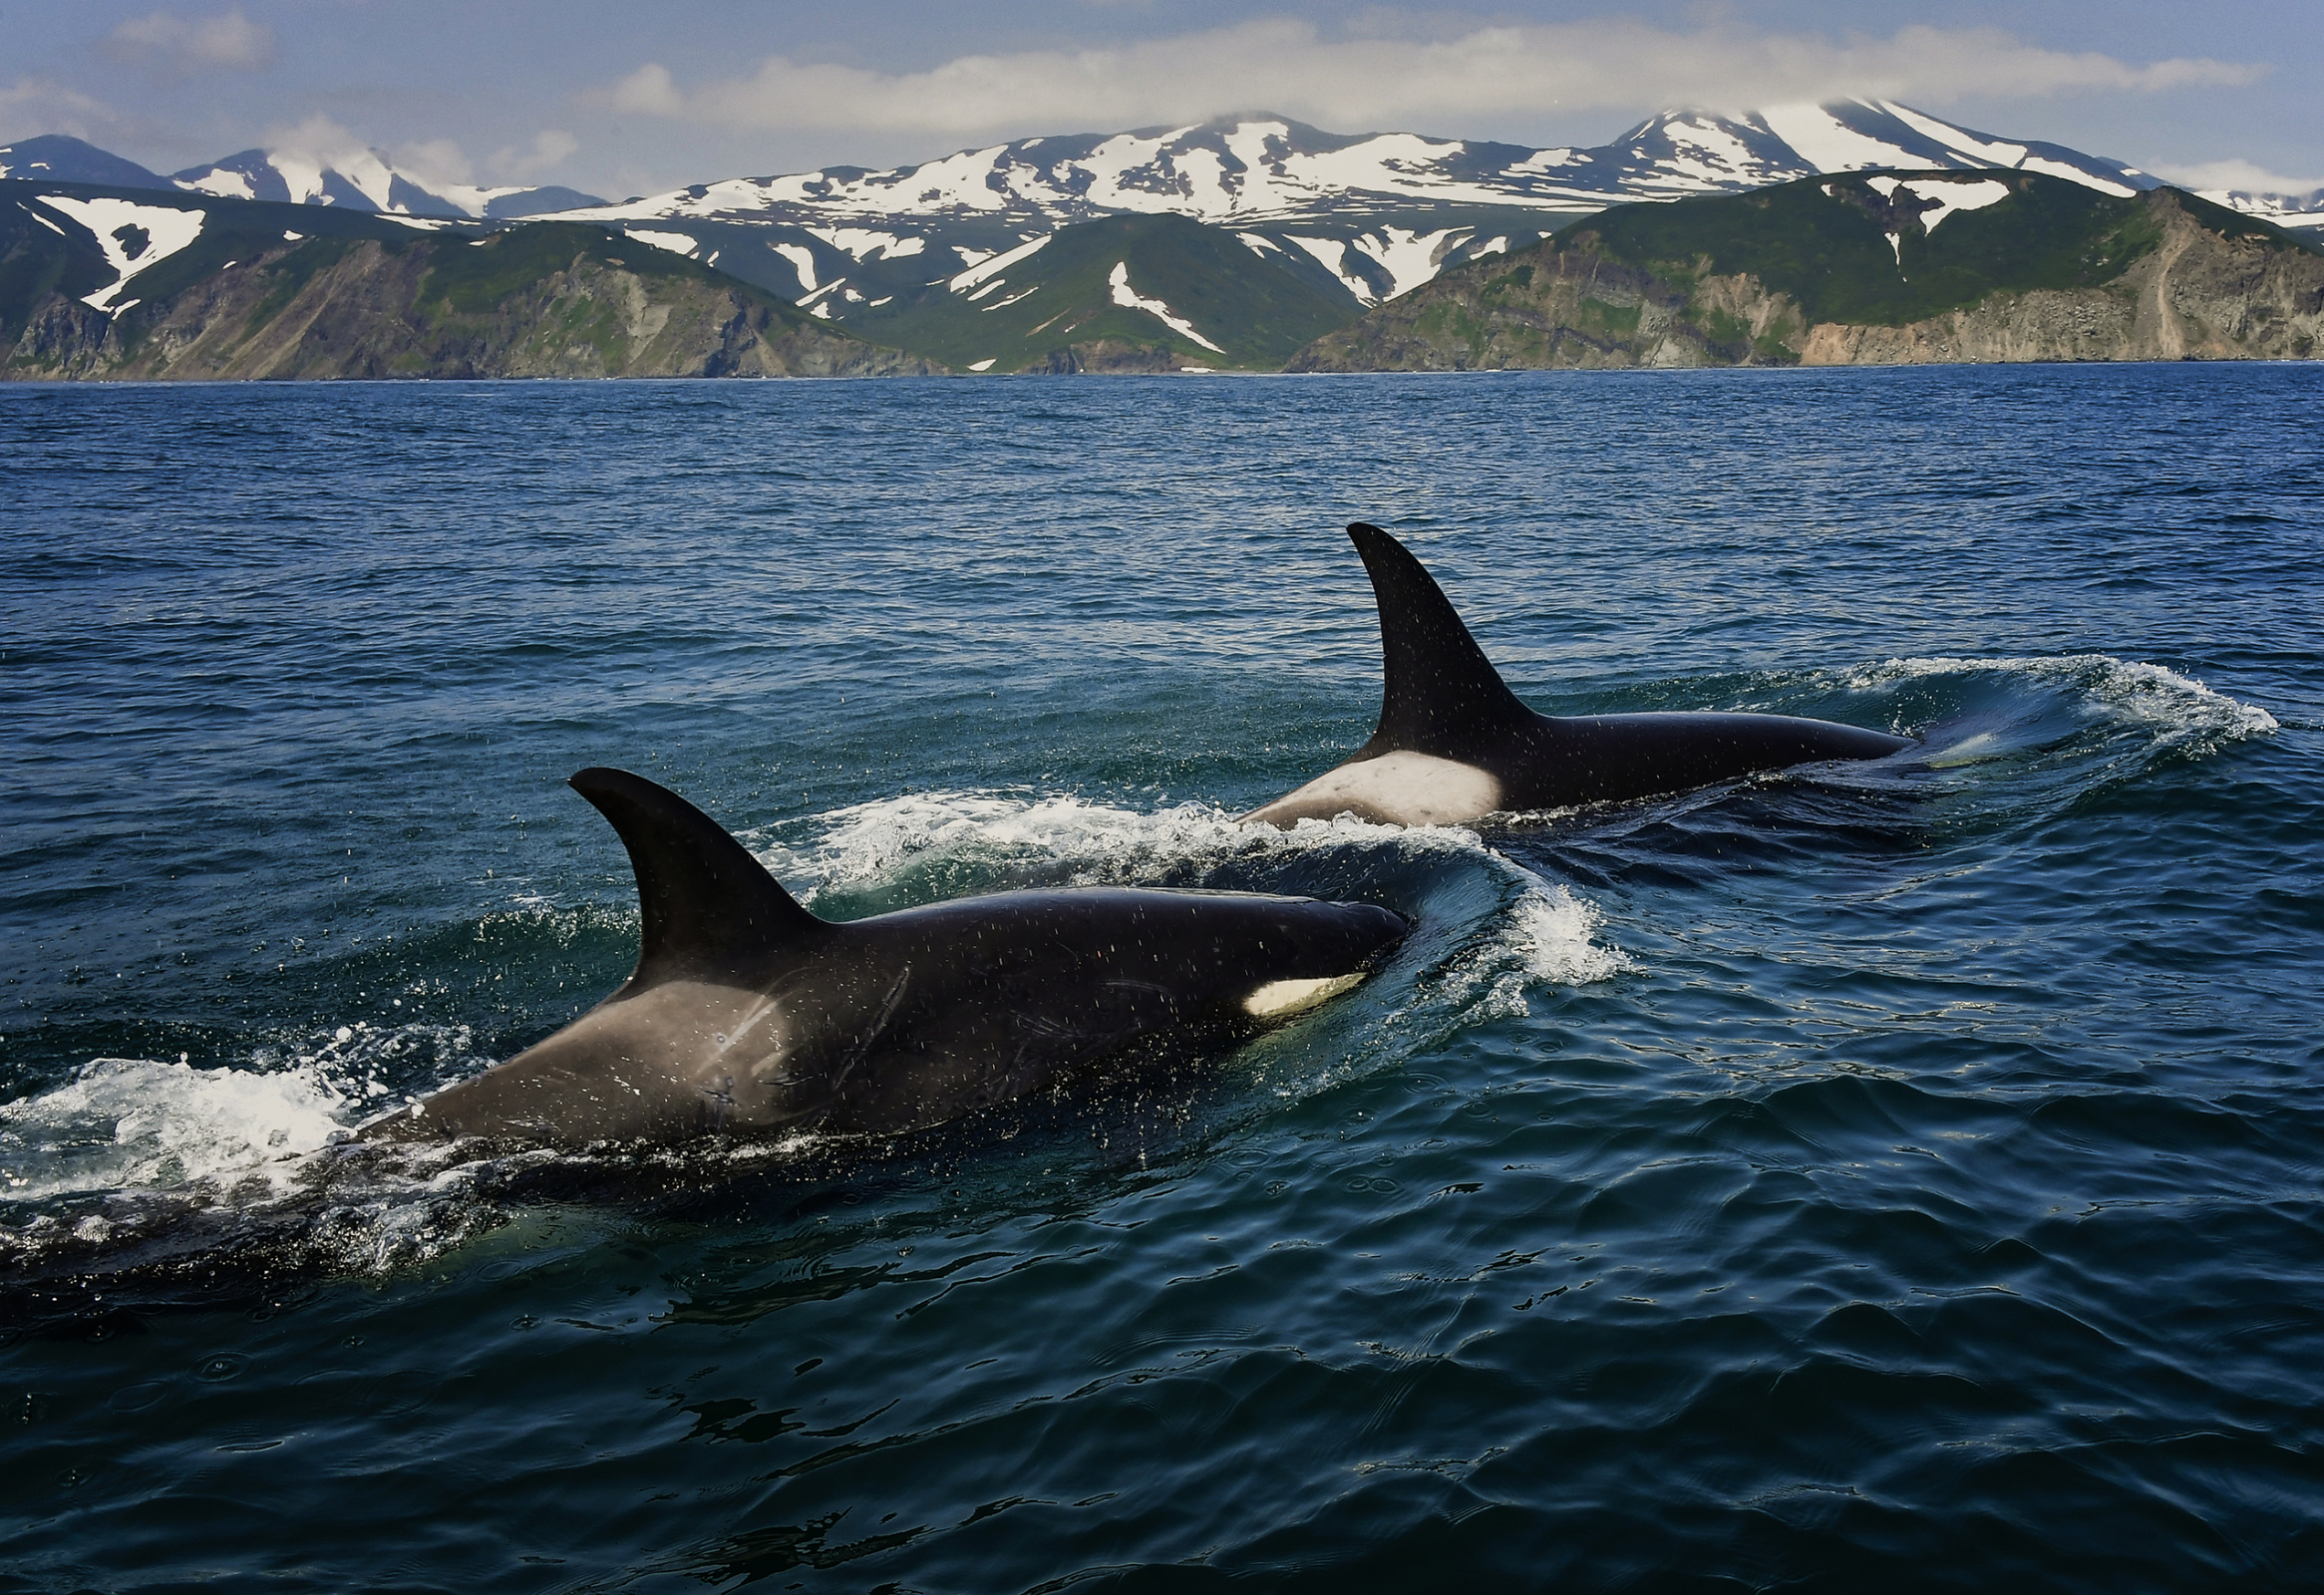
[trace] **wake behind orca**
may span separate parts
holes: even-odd
[[[628,982],[589,1013],[515,1057],[359,1128],[359,1141],[486,1135],[563,1144],[613,1140],[671,1142],[710,1133],[802,1129],[900,1131],[931,1126],[988,1105],[1023,1097],[1142,1036],[1216,1024],[1238,1029],[1287,1017],[1356,984],[1409,930],[1403,917],[1373,905],[1243,893],[1092,888],[996,893],[833,924],[807,911],[719,824],[671,792],[627,772],[590,768],[569,783],[613,824],[634,866],[640,899],[641,953]]]
[[[1380,527],[1360,522],[1347,526],[1375,587],[1383,645],[1385,680],[1382,714],[1372,739],[1338,768],[1241,817],[1286,827],[1305,817],[1329,819],[1343,813],[1383,823],[1446,824],[1486,815],[1672,794],[1764,771],[1828,760],[1874,760],[1913,746],[1907,739],[1847,725],[1805,718],[1749,713],[1667,712],[1552,718],[1532,712],[1508,689],[1433,578],[1410,551]]]

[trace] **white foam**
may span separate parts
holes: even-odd
[[[1922,677],[1993,672],[2018,673],[2082,693],[2117,717],[2159,726],[2172,733],[2236,739],[2278,731],[2278,723],[2264,708],[2239,702],[2164,667],[2097,654],[1982,659],[1941,657],[1894,658],[1849,674],[1846,685],[1863,691]]]
[[[1635,964],[1616,948],[1600,945],[1595,938],[1603,922],[1603,911],[1562,884],[1547,883],[1527,872],[1528,884],[1487,941],[1447,975],[1442,992],[1472,1021],[1528,1016],[1527,989],[1540,986],[1566,987],[1595,984],[1635,970]]]
[[[298,1175],[300,1161],[343,1129],[397,1104],[398,1093],[380,1077],[390,1073],[418,1093],[491,1064],[474,1053],[469,1027],[421,1024],[381,1027],[362,1022],[302,1032],[254,1050],[241,1066],[206,1068],[179,1061],[104,1058],[91,1061],[65,1087],[0,1106],[0,1197],[29,1199],[78,1192],[233,1185],[256,1175],[277,1193]]]
[[[924,861],[959,860],[1009,867],[1038,864],[1069,884],[1107,884],[1151,880],[1162,867],[1173,864],[1204,866],[1364,841],[1394,841],[1408,850],[1460,853],[1496,860],[1477,834],[1464,828],[1379,825],[1350,817],[1300,820],[1290,831],[1240,821],[1214,804],[1187,802],[1148,812],[1087,801],[1077,797],[1000,792],[935,792],[895,797],[833,810],[807,822],[815,832],[797,843],[756,839],[758,855],[787,884],[806,887],[810,896],[884,884]]]
[[[1504,941],[1532,979],[1545,983],[1565,985],[1591,984],[1609,979],[1636,967],[1617,949],[1598,945],[1593,938],[1603,923],[1602,911],[1561,884],[1535,883],[1512,909]]]
[[[255,1173],[278,1185],[287,1177],[291,1161],[328,1143],[354,1099],[314,1065],[274,1072],[126,1059],[98,1059],[85,1066],[73,1082],[45,1095],[0,1106],[0,1195],[35,1199],[77,1192],[137,1188],[162,1189],[201,1181],[226,1182]]]

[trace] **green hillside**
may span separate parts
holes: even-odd
[[[2317,353],[2324,253],[2281,229],[2170,188],[2118,197],[2050,175],[2018,171],[1952,170],[1830,174],[1737,195],[1619,206],[1560,230],[1536,249],[1459,267],[1300,352],[1291,370],[1447,370],[1573,366],[1765,364],[2073,359],[2303,358]]]
[[[2033,174],[1892,174],[1899,193],[1882,194],[1873,173],[1852,173],[1789,183],[1752,194],[1623,206],[1558,231],[1564,247],[1585,246],[1590,238],[1605,256],[1644,268],[1674,285],[1709,274],[1752,274],[1769,290],[1790,296],[1811,320],[1899,325],[1977,302],[1996,290],[2065,289],[2111,281],[2159,241],[2160,225],[2140,197],[2114,197],[2076,183]],[[2006,183],[2011,192],[1997,203],[1944,216],[1934,233],[1924,228],[1914,205],[1897,201],[1913,175],[1931,192],[1973,181]]]
[[[613,375],[819,375],[930,370],[928,364],[816,322],[783,299],[678,256],[593,227],[557,222],[420,229],[389,218],[327,207],[4,181],[0,202],[0,375],[19,378],[100,377],[155,378]],[[111,297],[102,291],[121,280],[94,230],[126,215],[111,238],[128,257],[129,282]],[[170,252],[155,238],[197,214],[199,231]]]
[[[952,367],[996,372],[1208,368],[1274,370],[1312,339],[1356,320],[1362,306],[1344,289],[1282,263],[1283,251],[1256,252],[1230,232],[1171,214],[1110,218],[1060,229],[1041,248],[958,290],[941,281],[885,306],[851,311],[848,330],[925,354]],[[1162,307],[1160,311],[1122,303],[1125,296]]]

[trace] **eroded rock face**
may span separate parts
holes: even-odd
[[[1044,362],[1028,368],[1029,374],[1058,375],[1163,374],[1183,369],[1187,363],[1167,345],[1141,345],[1122,339],[1106,338],[1074,344],[1051,352]]]
[[[465,241],[421,241],[397,250],[366,239],[333,252],[306,245],[277,249],[202,279],[142,316],[110,317],[60,295],[33,316],[6,362],[7,376],[34,379],[219,379],[819,376],[931,375],[942,367],[790,318],[738,285],[638,271],[581,252],[564,267],[516,284],[486,305],[464,309],[431,290],[430,273],[442,249],[472,247]]]
[[[2162,235],[2158,246],[2104,289],[1994,296],[1973,308],[1895,328],[1822,324],[1812,329],[1802,351],[1803,363],[1819,365],[2084,360],[2304,359],[2324,354],[2324,257],[2269,246],[2263,238],[2222,238],[2158,195]]]
[[[1586,229],[1514,260],[1457,270],[1307,347],[1287,367],[1294,371],[1432,371],[1645,367],[2221,359],[2307,359],[2324,355],[2324,256],[2258,233],[2231,237],[2202,224],[2169,189],[2141,196],[2157,240],[2117,277],[2091,287],[1993,291],[1973,305],[1900,325],[1812,321],[1798,303],[1747,273],[1713,274],[1705,257],[1691,271],[1657,274],[1606,256]]]

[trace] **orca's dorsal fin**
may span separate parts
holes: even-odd
[[[647,985],[689,969],[730,965],[830,928],[793,898],[729,832],[679,796],[641,777],[611,768],[590,768],[573,775],[567,783],[603,814],[616,830],[632,861],[640,902],[641,948],[631,985]]]
[[[1374,585],[1382,638],[1385,681],[1382,712],[1376,733],[1357,759],[1404,751],[1462,759],[1538,720],[1506,686],[1429,572],[1395,537],[1377,526],[1360,522],[1347,526]]]

